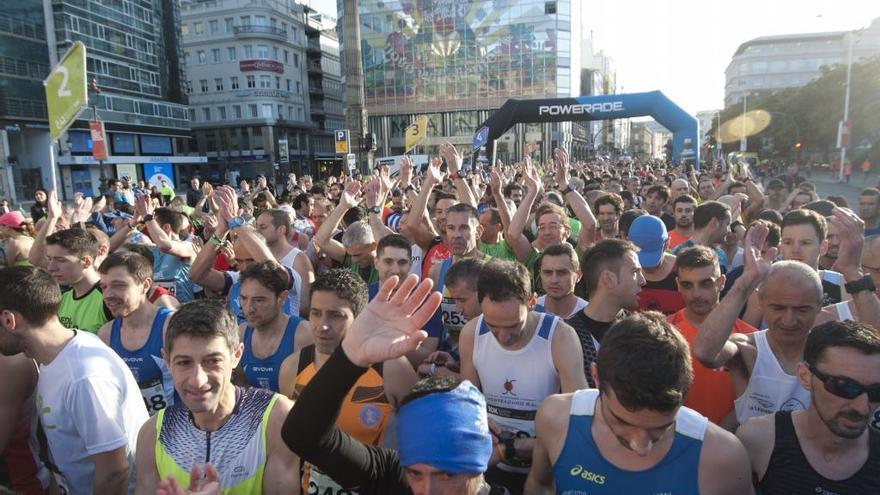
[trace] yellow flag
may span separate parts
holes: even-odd
[[[407,153],[422,141],[426,138],[426,133],[428,120],[427,116],[420,116],[415,123],[406,128],[405,133],[405,146]]]

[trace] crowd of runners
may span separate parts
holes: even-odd
[[[29,215],[15,208],[0,217],[0,493],[141,494],[485,495],[490,494],[880,494],[880,226],[880,190],[866,187],[852,206],[842,197],[821,197],[793,163],[779,176],[752,173],[747,166],[710,161],[698,169],[655,161],[572,161],[563,149],[546,159],[467,170],[455,146],[444,144],[437,159],[420,171],[407,160],[393,178],[385,167],[364,178],[291,178],[277,187],[263,177],[220,186],[193,178],[185,194],[113,179],[105,195],[60,203],[54,191],[37,191]]]

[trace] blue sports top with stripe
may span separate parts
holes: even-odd
[[[296,316],[290,316],[277,350],[270,356],[265,358],[257,358],[253,353],[252,341],[254,329],[249,326],[245,328],[243,341],[244,349],[240,363],[247,381],[250,386],[271,390],[275,392],[279,392],[279,372],[284,359],[293,353],[295,335],[298,325],[303,319]]]
[[[148,412],[152,415],[175,402],[175,391],[172,379],[162,356],[163,338],[163,330],[166,319],[174,312],[167,308],[159,308],[151,326],[150,333],[144,345],[138,349],[130,351],[123,346],[121,339],[122,318],[116,318],[112,323],[110,335],[110,346],[128,366],[135,378],[145,402]]]
[[[675,423],[675,435],[669,452],[653,467],[639,471],[631,471],[618,468],[603,457],[594,441],[591,428],[599,391],[594,389],[576,391],[572,396],[568,430],[564,445],[553,468],[557,494],[574,493],[587,493],[591,495],[614,494],[668,494],[672,495],[699,494],[699,464],[703,440],[708,424],[708,419],[683,406],[677,413]]]

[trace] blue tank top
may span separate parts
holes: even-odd
[[[279,372],[284,359],[293,353],[294,340],[297,327],[303,318],[291,315],[279,345],[274,354],[266,358],[260,359],[255,357],[252,351],[252,337],[255,330],[249,326],[245,328],[244,339],[244,348],[241,360],[241,365],[247,381],[250,386],[271,390],[275,392],[279,392]]]
[[[229,284],[229,289],[227,295],[227,305],[229,310],[236,318],[238,324],[244,324],[246,320],[240,299],[241,291],[241,284],[238,272],[226,272],[226,276]],[[300,309],[300,291],[301,277],[294,269],[284,266],[291,278],[291,283],[288,296],[282,308],[282,312],[286,315],[299,317]]]
[[[184,303],[192,301],[194,297],[194,287],[189,277],[190,263],[186,263],[178,257],[168,253],[164,253],[157,248],[153,248],[152,253],[154,257],[153,272],[154,284],[162,287],[168,290],[178,299],[180,303]]]
[[[151,326],[150,333],[144,345],[139,349],[132,351],[125,349],[121,341],[122,318],[118,318],[114,320],[111,327],[110,346],[128,366],[134,376],[150,415],[175,403],[175,389],[169,372],[162,357],[163,337],[162,331],[166,320],[173,312],[167,308],[159,308]]]
[[[614,494],[646,494],[650,495],[663,493],[676,495],[699,494],[698,469],[704,435],[708,424],[708,419],[683,406],[677,413],[675,425],[675,436],[670,450],[661,461],[651,468],[640,471],[623,470],[613,465],[602,456],[593,439],[591,427],[599,391],[594,389],[576,391],[572,397],[567,436],[561,452],[553,468],[557,494],[570,493],[587,493],[591,495]]]

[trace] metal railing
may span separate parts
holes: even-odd
[[[276,27],[259,25],[242,25],[240,26],[234,26],[233,29],[234,34],[239,35],[264,35],[275,36],[281,38],[287,38],[287,33],[286,31]]]

